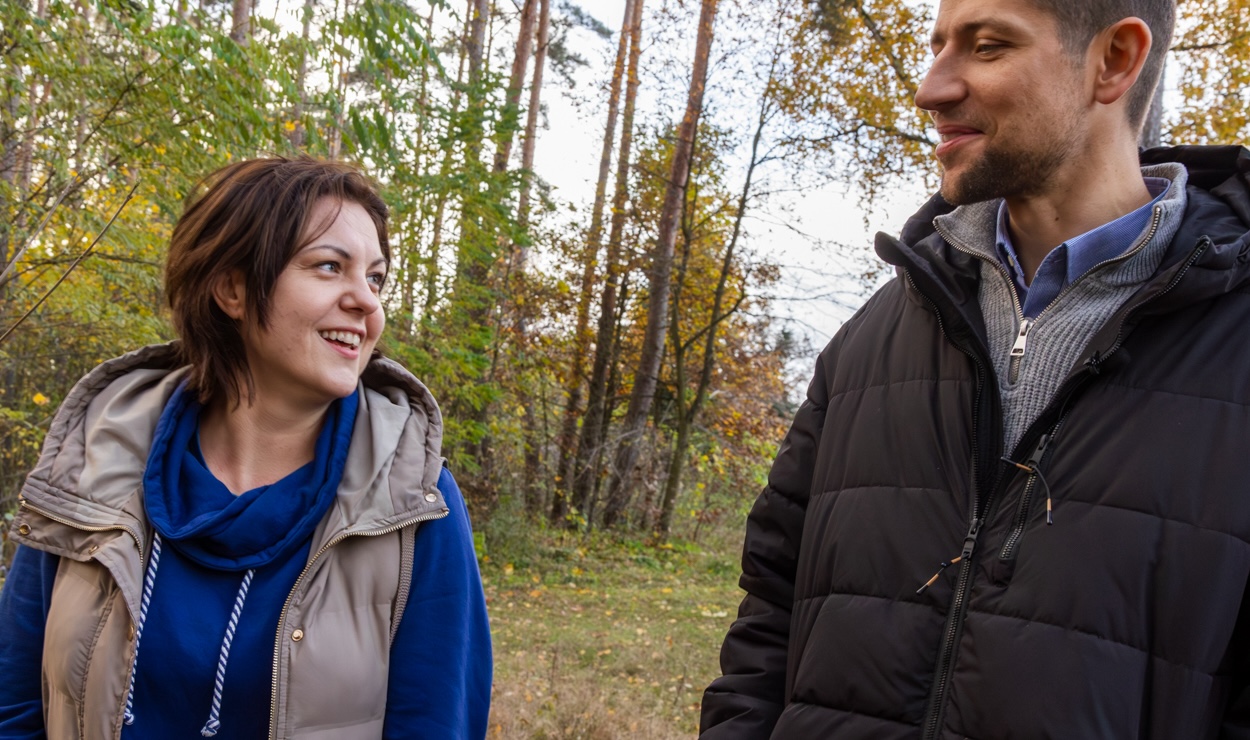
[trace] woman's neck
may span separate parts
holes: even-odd
[[[199,430],[201,452],[208,469],[235,495],[278,481],[312,460],[318,436],[329,406],[318,409],[297,409],[266,402],[258,393],[250,404],[246,399],[233,406],[224,400],[208,405],[201,414]]]

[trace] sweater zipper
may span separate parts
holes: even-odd
[[[960,566],[935,673],[936,679],[932,693],[924,735],[925,740],[933,740],[936,736],[945,695],[953,663],[954,648],[962,622],[967,593],[971,580],[971,564],[982,522],[981,515],[982,508],[981,495],[977,481],[980,473],[978,436],[978,421],[987,371],[982,358],[950,337],[936,304],[917,287],[909,271],[904,270],[907,281],[929,306],[945,339],[971,359],[977,370],[977,380],[972,417],[972,478],[974,493],[969,527],[960,556]]]
[[[277,629],[272,667],[271,690],[271,707],[269,736],[271,740],[276,740],[277,734],[279,675],[281,648],[286,618],[292,601],[303,581],[319,558],[332,547],[351,537],[372,537],[388,535],[409,526],[446,517],[450,509],[444,508],[436,512],[430,512],[378,530],[339,534],[323,545],[309,560],[297,578],[281,610]]]
[[[1162,206],[1156,205],[1153,210],[1150,228],[1129,250],[1117,256],[1100,262],[1091,267],[1062,289],[1036,317],[1024,318],[1015,286],[1014,279],[1003,265],[997,260],[990,260],[954,239],[945,229],[935,223],[935,227],[944,240],[957,250],[974,257],[993,264],[1006,279],[1011,287],[1010,291],[1018,320],[1018,330],[1016,339],[1010,354],[1008,370],[1009,381],[1013,383],[1017,382],[1021,363],[1026,352],[1029,332],[1035,325],[1061,298],[1065,296],[1087,275],[1108,265],[1129,259],[1141,251],[1152,241],[1160,226],[1162,215]]]

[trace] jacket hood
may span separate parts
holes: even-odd
[[[147,347],[98,365],[73,387],[53,419],[40,458],[18,494],[23,505],[84,531],[126,529],[142,548],[148,537],[141,494],[143,476],[156,425],[168,399],[185,377],[187,369],[177,367],[174,343]],[[343,476],[332,507],[313,534],[314,548],[334,537],[389,527],[447,507],[436,487],[441,463],[442,420],[437,404],[427,388],[397,363],[386,359],[371,360],[361,378],[359,403]]]

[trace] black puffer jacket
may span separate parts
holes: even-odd
[[[811,386],[748,521],[741,584],[747,595],[722,649],[723,672],[703,697],[703,738],[1041,740],[1250,738],[1250,233],[1250,151],[1236,147],[1151,150],[1144,162],[1181,161],[1190,171],[1187,214],[1158,271],[1095,336],[1048,408],[1013,450],[1003,450],[998,392],[978,305],[978,265],[935,235],[931,220],[951,207],[937,198],[907,224],[900,242],[879,235],[877,251],[900,272],[843,327],[820,357]],[[1042,478],[1001,461],[1037,459]],[[962,556],[917,594],[940,564]],[[1053,525],[1046,524],[1047,487],[1053,500]]]

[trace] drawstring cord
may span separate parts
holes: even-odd
[[[1053,525],[1053,507],[1052,496],[1050,488],[1039,468],[1034,465],[1024,464],[1016,462],[1004,457],[1002,460],[1009,463],[1015,467],[1036,476],[1045,491],[1046,497],[1046,517],[1047,525]]]
[[[123,718],[126,725],[132,725],[134,721],[133,702],[138,653],[143,629],[147,615],[161,552],[161,536],[155,531],[149,563],[145,577],[139,616],[135,629],[135,643]]]
[[[244,576],[238,591],[221,647],[214,688],[212,704],[208,721],[201,731],[203,737],[214,737],[221,727],[220,712],[226,667],[232,642],[255,570],[248,570]],[[133,725],[135,718],[133,706],[139,647],[150,604],[155,579],[159,564],[162,546],[160,534],[155,532],[149,562],[146,572],[139,615],[135,628],[135,643],[123,717],[125,725]]]
[[[254,569],[249,569],[241,582],[221,646],[209,719],[201,731],[201,735],[205,737],[214,737],[221,727],[220,714],[222,695],[227,664],[232,642],[254,573]]]
[[[916,591],[917,595],[921,594],[935,583],[940,577],[945,570],[947,568],[962,561],[962,556],[958,556],[948,561],[942,562],[938,571]]]

